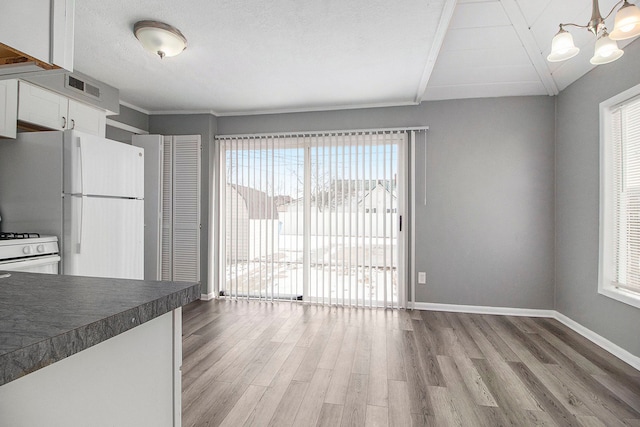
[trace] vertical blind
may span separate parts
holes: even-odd
[[[407,131],[372,131],[305,135],[227,136],[219,137],[223,165],[221,225],[224,241],[220,262],[224,265],[223,292],[234,298],[281,299],[300,300],[329,305],[373,306],[395,307],[404,305],[405,293],[399,274],[401,238],[400,223],[404,200],[404,184],[400,161],[407,139]]]
[[[616,286],[640,292],[640,98],[636,98],[613,111],[611,116],[612,134],[614,202],[614,257],[616,281]]]

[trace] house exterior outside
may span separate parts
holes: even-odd
[[[227,262],[246,261],[257,260],[258,257],[270,257],[279,250],[279,241],[278,237],[280,226],[277,199],[269,196],[264,192],[249,187],[226,183],[226,217],[227,229],[225,241]]]

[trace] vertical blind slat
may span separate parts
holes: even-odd
[[[273,234],[274,226],[274,210],[275,188],[275,167],[274,138],[272,137],[270,141],[271,151],[270,149],[271,159],[271,194],[267,196],[268,210],[270,210],[270,215],[268,223],[270,224],[268,233],[271,234],[270,242],[271,246],[270,258],[271,260],[271,276],[270,280],[271,290],[271,301],[273,301],[275,291],[274,286],[276,277],[274,259],[274,238]]]
[[[323,154],[320,137],[315,137],[315,157],[312,161],[315,167],[316,179],[312,190],[315,195],[315,205],[313,211],[315,214],[315,223],[316,227],[314,240],[315,246],[314,250],[315,254],[315,271],[316,275],[315,286],[315,293],[312,300],[315,302],[319,302],[321,277],[320,259],[321,245],[320,237],[321,226],[320,228],[322,195],[319,190],[320,186],[320,164],[318,160]]]
[[[348,240],[349,250],[349,279],[348,304],[354,305],[355,290],[358,286],[357,277],[357,245],[354,245],[354,238],[357,228],[357,219],[354,213],[358,206],[354,206],[353,195],[357,193],[357,169],[354,165],[357,154],[355,146],[355,141],[356,137],[353,135],[349,135],[349,157],[348,162],[349,178],[349,236]]]
[[[336,174],[334,148],[334,136],[330,134],[329,139],[329,188],[330,202],[329,209],[327,210],[329,218],[329,245],[328,249],[329,263],[329,287],[326,282],[324,287],[328,289],[330,305],[334,305],[335,301],[334,294],[338,284],[334,279],[333,274],[334,270],[334,264],[336,260],[332,253],[332,248],[334,248],[335,233],[334,218],[334,211],[336,204],[335,184]]]
[[[388,269],[387,256],[387,246],[386,241],[383,241],[383,262],[382,264],[384,277],[383,278],[383,304],[386,308],[388,302],[387,291],[387,284],[388,276],[387,272],[391,270]],[[387,204],[388,200],[388,194],[384,192],[383,205],[383,210],[384,214],[383,219],[383,225],[384,235],[388,234],[387,233],[387,213],[392,213],[392,209],[388,210],[387,206],[392,206]],[[382,161],[383,167],[383,178],[386,183],[390,182],[387,175],[387,139],[385,134],[383,149],[383,157]],[[392,193],[393,187],[388,183],[387,186]]]

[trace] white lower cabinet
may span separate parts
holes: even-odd
[[[68,130],[72,129],[99,136],[104,137],[106,132],[106,112],[96,108],[26,82],[20,80],[18,95],[18,120],[39,127],[54,130]]]
[[[0,137],[11,138],[16,138],[17,120],[17,112],[18,82],[15,80],[0,80]]]
[[[50,426],[79,427],[145,426],[162,427],[181,427],[182,308],[172,311],[27,375],[0,386],[0,425],[15,427]]]

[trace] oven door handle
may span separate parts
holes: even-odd
[[[48,256],[36,257],[12,261],[4,263],[0,263],[0,270],[7,271],[23,270],[28,268],[42,265],[58,263],[61,259],[59,255],[50,255]]]

